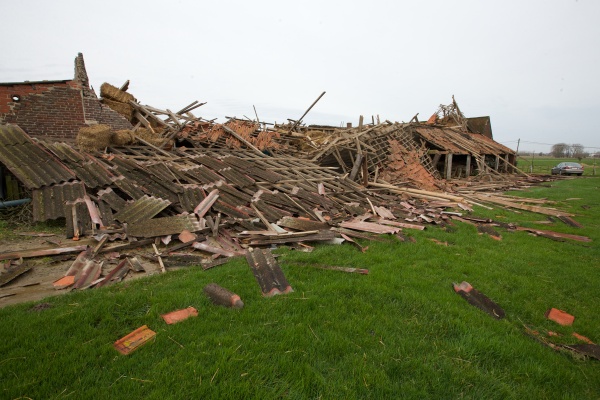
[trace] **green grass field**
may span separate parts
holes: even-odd
[[[563,335],[552,339],[560,343],[576,343],[570,333],[576,332],[600,343],[600,177],[586,177],[559,181],[511,194],[556,200],[555,206],[573,212],[585,228],[572,228],[557,220],[545,225],[546,216],[501,209],[476,209],[473,215],[591,237],[593,242],[559,242],[501,228],[502,242],[477,233],[476,227],[461,223],[418,231],[404,231],[414,242],[390,238],[384,242],[360,242],[369,248],[365,254],[350,245],[318,245],[312,254],[281,249],[279,262],[295,292],[265,299],[244,259],[205,271],[194,267],[123,284],[45,299],[53,307],[33,312],[31,303],[0,309],[0,399],[181,399],[200,398],[255,399],[454,398],[496,399],[600,399],[600,361],[580,358],[546,347],[524,334],[524,323],[541,332],[553,331]],[[495,320],[453,292],[451,282],[467,281],[501,305],[506,312],[506,319]],[[202,293],[203,286],[213,281],[239,294],[247,306],[240,311],[213,306]],[[120,355],[111,344],[144,323],[157,333],[155,339],[128,356]],[[198,308],[199,316],[174,325],[166,325],[159,315],[190,306]],[[575,315],[574,325],[566,328],[546,319],[543,313],[553,306]],[[313,268],[304,263],[369,268],[369,275],[350,274]]]
[[[531,155],[524,154],[517,157],[517,162],[518,168],[527,173],[542,174],[550,174],[553,167],[562,162],[576,162],[582,164],[584,167],[584,176],[593,176],[600,175],[600,159],[586,158],[579,160],[575,158],[557,158],[545,156]]]

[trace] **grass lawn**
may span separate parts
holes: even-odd
[[[584,228],[572,228],[559,221],[543,224],[547,217],[535,214],[477,208],[472,215],[539,228],[589,236],[593,242],[559,242],[501,228],[502,242],[478,233],[474,226],[458,222],[446,227],[430,227],[424,231],[404,231],[414,242],[391,237],[385,242],[360,242],[369,248],[365,254],[352,245],[319,245],[311,254],[281,249],[279,262],[295,292],[265,299],[244,259],[205,271],[194,267],[110,287],[73,293],[44,300],[53,306],[42,311],[32,311],[32,303],[0,309],[0,398],[65,399],[177,399],[200,398],[256,399],[453,398],[600,399],[600,361],[580,358],[548,348],[524,334],[524,323],[541,332],[554,331],[563,336],[552,337],[558,343],[576,343],[570,333],[576,332],[600,343],[600,177],[586,177],[553,182],[551,187],[538,187],[510,194],[553,199],[558,207],[573,212]],[[495,320],[453,292],[451,282],[467,281],[501,305],[506,312],[506,319]],[[202,287],[213,281],[239,294],[246,305],[241,311],[213,306],[203,294]],[[155,339],[126,357],[112,347],[113,342],[144,324],[157,333]],[[166,325],[159,315],[190,306],[198,308],[199,316],[174,325]],[[543,313],[553,306],[575,315],[574,325],[566,328],[546,319]],[[305,263],[369,268],[368,276],[312,268]]]
[[[562,162],[574,162],[582,164],[584,167],[584,176],[595,176],[600,175],[600,159],[586,158],[579,160],[576,158],[557,158],[546,156],[530,155],[524,154],[518,156],[517,160],[518,168],[527,173],[550,174],[552,168]]]

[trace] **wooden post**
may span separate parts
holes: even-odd
[[[496,155],[495,164],[494,170],[497,171],[498,171],[499,167],[499,163],[500,157],[499,155]]]
[[[368,186],[369,171],[368,170],[368,157],[365,153],[362,163],[362,183],[364,187]]]
[[[470,177],[471,165],[471,155],[469,154],[467,155],[466,166],[466,178],[468,179]]]
[[[350,180],[354,181],[358,173],[362,163],[363,155],[357,152],[356,156],[352,170],[349,177]]]
[[[451,180],[452,168],[452,161],[453,155],[452,153],[448,153],[446,156],[445,171],[446,180]]]
[[[311,105],[300,118],[301,119],[297,120],[288,132],[288,134],[292,132],[301,122],[302,120],[314,106],[325,94],[326,92],[324,91]]]
[[[439,153],[435,153],[433,158],[432,163],[433,167],[437,170],[437,165],[442,154],[438,152]]]

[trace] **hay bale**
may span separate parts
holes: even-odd
[[[76,142],[79,148],[83,151],[89,152],[102,149],[110,145],[112,133],[110,126],[101,124],[80,128],[79,132],[76,139]]]
[[[134,132],[131,130],[118,130],[113,133],[111,139],[111,144],[118,146],[124,146],[133,144],[136,141]]]
[[[146,141],[149,143],[155,146],[168,150],[172,149],[174,145],[174,140],[170,139],[170,140],[165,138],[159,137],[155,138],[152,138]],[[162,144],[165,143],[164,145]]]
[[[106,82],[101,85],[100,91],[101,97],[123,103],[129,104],[129,101],[136,101],[135,97],[129,93],[122,91]]]
[[[128,104],[104,98],[102,99],[102,103],[123,116],[129,121],[131,122],[133,116],[134,110],[132,106]]]
[[[153,133],[150,129],[144,128],[139,128],[135,130],[135,135],[140,138],[147,141],[157,138],[160,136],[158,132],[155,129]]]

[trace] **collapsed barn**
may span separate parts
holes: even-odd
[[[76,59],[74,80],[40,83],[0,84],[0,168],[2,209],[20,206],[31,210],[32,221],[64,219],[68,239],[96,238],[93,251],[67,273],[83,278],[74,287],[90,287],[101,275],[114,277],[114,271],[102,272],[101,264],[90,262],[100,254],[154,245],[149,258],[164,269],[163,261],[192,257],[190,261],[207,268],[232,256],[246,255],[254,263],[273,263],[266,252],[258,262],[251,249],[283,244],[307,249],[310,242],[349,242],[364,250],[354,239],[376,239],[378,234],[392,234],[403,240],[402,229],[425,229],[426,224],[444,224],[480,202],[501,202],[502,206],[533,209],[506,196],[487,197],[479,191],[498,189],[539,180],[522,173],[515,167],[515,152],[493,141],[488,117],[466,119],[454,99],[450,106],[443,106],[425,123],[414,117],[409,123],[374,120],[366,124],[361,116],[357,127],[306,126],[301,122],[316,101],[301,118],[282,125],[257,120],[229,118],[223,123],[193,115],[204,104],[196,101],[175,112],[141,104],[128,91],[128,81],[119,88],[106,83],[100,88],[100,100],[90,87],[81,54]],[[46,251],[20,252],[0,255],[2,261],[43,255],[81,252],[80,245]],[[57,94],[71,91],[80,99],[66,108]],[[92,265],[95,272],[82,274],[82,265]],[[569,215],[553,209],[548,213],[568,219]],[[62,125],[54,121],[70,120]]]

